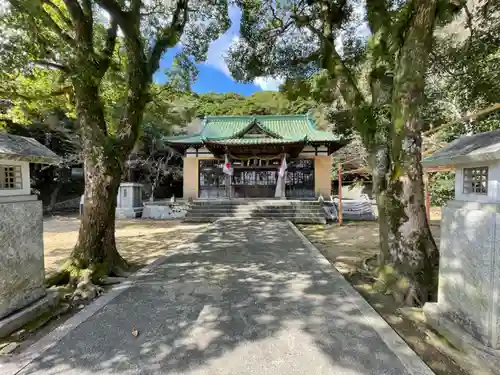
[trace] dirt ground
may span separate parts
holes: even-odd
[[[189,224],[179,221],[167,220],[159,221],[133,219],[129,220],[117,220],[116,225],[116,239],[119,252],[131,264],[131,271],[135,271],[141,267],[152,262],[169,251],[174,251],[177,246],[192,239],[206,228],[206,224]],[[80,221],[77,216],[56,216],[44,219],[44,255],[46,276],[56,271],[67,259],[77,239]],[[90,302],[84,301],[75,305],[63,303],[53,311],[49,311],[10,336],[0,340],[0,358],[4,355],[19,353],[37,340],[63,323]],[[5,348],[13,348],[7,351]]]
[[[399,309],[395,301],[391,295],[385,295],[373,289],[371,281],[357,271],[361,265],[363,260],[378,253],[378,226],[376,222],[348,222],[341,226],[334,224],[330,225],[300,226],[300,229],[309,239],[384,318],[412,348],[432,369],[438,375],[469,375],[466,364],[460,362],[460,357],[464,356],[450,345],[446,340],[431,329],[425,324],[422,309]],[[438,247],[440,233],[439,222],[440,212],[437,208],[431,211],[431,228]]]
[[[193,238],[205,228],[206,224],[189,224],[171,220],[156,221],[150,220],[130,219],[132,220],[117,220],[116,225],[116,239],[119,252],[134,268],[150,263],[169,250]],[[66,260],[77,240],[79,225],[78,217],[74,216],[70,217],[58,216],[44,220],[44,245],[45,267],[47,274],[56,271]]]

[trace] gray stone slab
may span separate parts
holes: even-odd
[[[500,342],[497,337],[500,332],[499,287],[500,267],[497,262],[500,255],[500,239],[498,235],[500,222],[499,205],[480,205],[451,201],[442,209],[438,303],[438,307],[442,316],[457,324],[474,337],[487,345],[496,349],[500,349]]]
[[[141,216],[143,212],[144,207],[133,207],[129,208],[116,208],[115,214],[117,219],[137,218]]]
[[[157,220],[176,219],[184,218],[188,209],[188,206],[183,204],[155,204],[155,202],[148,203],[150,204],[145,204],[143,213],[141,218],[153,219]]]
[[[391,336],[385,340],[380,335],[388,325],[372,311],[368,317],[357,293],[345,281],[318,253],[314,253],[286,222],[270,222],[221,220],[196,240],[175,252],[169,253],[148,272],[142,272],[135,283],[113,298],[105,305],[38,356],[32,358],[18,375],[81,374],[171,374],[194,375],[230,374],[289,375],[428,375],[432,373],[405,344]],[[404,361],[390,349],[386,341],[402,346],[400,351],[408,354]],[[131,332],[134,326],[140,332],[136,338]]]
[[[0,319],[28,305],[44,296],[46,292],[44,285],[45,275],[44,271],[42,201],[24,201],[18,202],[0,203]]]

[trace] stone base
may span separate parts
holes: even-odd
[[[496,374],[500,366],[500,350],[493,349],[483,344],[461,328],[459,325],[448,319],[440,312],[438,303],[426,303],[423,309],[426,321],[426,323],[440,333],[444,337],[454,346],[460,350],[465,354],[467,362],[471,365],[471,368],[477,367],[488,370],[488,372],[484,371],[481,374]]]
[[[468,333],[475,339],[496,350],[500,349],[500,281],[500,204],[484,204],[475,202],[455,201],[449,201],[442,209],[441,225],[439,275],[438,288],[438,305],[440,316],[452,322]]]
[[[116,208],[116,217],[117,219],[136,218],[141,217],[144,207],[135,207],[133,208]]]
[[[160,204],[156,205],[153,203],[149,203],[145,205],[142,217],[143,218],[159,220],[177,219],[181,219],[185,217],[187,210],[187,205],[167,204]]]
[[[58,293],[50,291],[47,295],[17,312],[10,315],[0,320],[0,338],[5,337],[14,332],[26,324],[34,320],[39,316],[54,307],[58,302]]]
[[[44,266],[42,202],[35,200],[28,200],[14,202],[0,203],[0,320],[43,297],[46,293],[44,288],[45,276]]]

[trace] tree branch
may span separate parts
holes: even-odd
[[[73,46],[75,45],[75,40],[68,34],[61,29],[58,25],[46,11],[42,9],[40,13],[45,24],[50,28],[57,33],[59,37],[60,37],[69,44]]]
[[[108,27],[107,34],[106,43],[104,48],[102,52],[103,57],[100,63],[100,67],[104,72],[108,69],[111,62],[116,43],[118,24],[114,18],[111,21],[111,25],[109,29]]]
[[[177,0],[176,8],[173,15],[171,24],[158,32],[155,44],[152,48],[148,63],[150,73],[153,74],[159,67],[159,62],[162,55],[165,50],[176,45],[180,38],[184,30],[188,17],[188,6],[189,0]]]
[[[66,16],[61,8],[55,4],[50,0],[42,0],[43,3],[46,4],[54,10],[61,19],[68,27],[73,28],[73,24],[71,20]]]
[[[91,0],[83,0],[82,3],[82,7],[83,13],[87,16],[91,16],[92,14],[92,4]]]
[[[91,13],[85,14],[78,1],[74,0],[63,0],[68,10],[75,25],[75,30],[76,38],[82,42],[86,46],[92,46],[93,38],[93,20],[91,7],[87,9],[88,3],[85,10]]]
[[[59,63],[45,60],[34,60],[33,63],[37,65],[53,68],[60,70],[66,73],[68,73],[71,71],[70,70],[67,66],[60,64]]]
[[[72,0],[63,0],[68,10],[73,21],[77,22],[81,22],[85,16],[82,9],[79,4],[78,1]]]
[[[443,129],[455,124],[462,123],[460,122],[474,121],[481,117],[488,115],[496,111],[500,110],[500,103],[496,103],[496,104],[474,113],[467,115],[463,116],[457,120],[440,125],[436,127],[430,129],[422,133],[422,137],[427,137],[436,132]]]
[[[466,21],[467,27],[470,31],[470,37],[469,41],[472,40],[473,36],[474,36],[473,21],[473,16],[470,10],[467,5],[468,4],[464,4],[464,9],[466,17]]]
[[[72,86],[67,86],[49,93],[48,94],[32,96],[19,93],[14,90],[15,91],[6,91],[0,90],[0,94],[1,96],[5,96],[11,98],[16,98],[30,101],[34,101],[63,95],[71,92],[72,90]]]
[[[332,41],[325,37],[321,31],[313,26],[309,21],[306,27],[312,32],[317,35],[322,42],[330,44],[331,56],[335,65],[326,67],[330,74],[337,78],[341,78],[345,81],[340,86],[340,90],[344,99],[349,106],[354,108],[364,103],[365,100],[359,89],[351,72],[342,59],[336,50]]]
[[[12,7],[17,10],[23,13],[27,14],[33,19],[40,18],[44,24],[54,32],[62,39],[66,42],[71,46],[75,46],[75,40],[61,28],[49,14],[45,10],[42,5],[41,1],[35,5],[35,9],[30,9],[25,7],[21,1],[17,0],[8,0]]]
[[[97,4],[100,6],[110,14],[113,20],[115,20],[120,28],[123,32],[126,38],[133,38],[137,37],[133,31],[133,26],[130,20],[129,13],[124,11],[116,0],[96,0]]]
[[[381,27],[390,27],[390,18],[386,3],[385,1],[381,0],[366,0],[367,11],[367,15],[369,26],[374,35]]]

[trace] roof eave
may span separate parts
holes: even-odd
[[[434,158],[431,156],[427,158],[422,161],[422,165],[427,168],[435,167],[448,166],[454,166],[467,164],[471,164],[483,162],[490,162],[496,160],[500,160],[500,150],[487,153],[480,153],[474,154],[460,155],[449,157],[436,157]]]
[[[22,161],[31,163],[51,165],[58,165],[62,163],[62,159],[58,156],[54,154],[54,156],[27,155],[18,154],[0,153],[0,159],[3,160]]]

